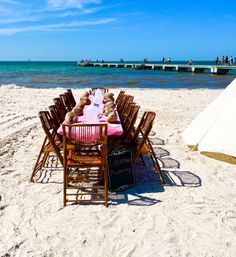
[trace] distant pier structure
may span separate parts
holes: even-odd
[[[118,63],[106,62],[78,62],[77,65],[80,66],[89,67],[87,66],[94,67],[116,68],[130,68],[144,70],[153,70],[170,71],[189,72],[193,72],[197,73],[206,72],[214,74],[219,74],[223,75],[227,74],[230,70],[235,70],[236,72],[236,65],[232,66],[216,65],[202,65],[174,64],[165,64],[143,63],[131,63],[127,62],[127,63],[122,62]]]

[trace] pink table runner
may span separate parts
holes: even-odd
[[[114,123],[108,123],[107,120],[107,116],[106,116],[102,114],[98,115],[97,121],[95,122],[93,122],[89,119],[88,110],[93,104],[93,101],[92,102],[91,105],[87,105],[84,108],[83,112],[84,112],[83,116],[80,116],[79,115],[77,124],[78,123],[86,124],[87,123],[104,123],[104,122],[108,124],[108,136],[110,136],[114,135],[119,136],[123,134],[123,130],[119,117],[119,115],[117,115],[118,118],[116,122]],[[62,126],[62,124],[57,131],[59,134],[63,135]],[[93,96],[90,96],[90,99],[93,100],[93,99]]]
[[[120,120],[119,120],[115,123],[108,123],[108,134],[109,136],[114,135],[119,136],[123,134],[123,131],[122,126]],[[77,123],[83,123],[81,124],[91,123],[85,116],[79,116],[79,119]],[[99,118],[98,123],[102,122],[101,123],[107,122],[107,117],[104,115],[103,115]],[[62,128],[62,124],[57,131],[59,134],[63,135]]]

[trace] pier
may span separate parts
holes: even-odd
[[[116,68],[128,68],[144,70],[149,70],[170,71],[189,72],[200,73],[205,72],[215,74],[225,75],[226,74],[231,70],[235,70],[236,72],[236,65],[232,66],[216,65],[199,65],[171,64],[165,64],[143,63],[125,63],[119,62],[121,63],[103,62],[87,62],[83,63],[79,62],[77,64],[78,66],[89,67],[95,67]]]

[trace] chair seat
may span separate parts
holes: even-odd
[[[89,155],[78,155],[75,151],[71,150],[68,154],[67,163],[68,166],[87,166],[85,167],[99,166],[103,165],[102,157],[97,155],[93,155],[87,156]]]
[[[134,153],[137,151],[138,143],[134,142],[127,141],[125,142],[119,142],[119,147],[121,147],[121,146],[129,150]],[[140,151],[140,154],[150,154],[151,152],[151,150],[148,144],[145,142],[142,147]]]

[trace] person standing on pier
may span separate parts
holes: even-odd
[[[228,67],[229,61],[228,54],[225,58],[225,63]]]
[[[171,64],[171,59],[172,58],[168,57],[168,64]]]
[[[165,62],[165,58],[163,56],[162,60],[162,64],[166,63]]]
[[[221,64],[224,65],[225,63],[225,58],[223,54]]]
[[[188,65],[192,65],[192,59],[190,59],[188,63]]]
[[[215,60],[215,65],[218,65],[219,64],[219,60],[218,55]]]

